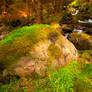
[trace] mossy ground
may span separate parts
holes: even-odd
[[[26,80],[24,80],[18,79],[13,77],[13,80],[10,76],[10,80],[8,75],[7,78],[9,79],[8,81],[4,83],[0,81],[0,92],[76,92],[92,92],[92,63],[86,64],[82,59],[78,61],[73,61],[65,66],[63,66],[59,69],[53,69],[49,72],[47,72],[47,74],[44,79],[40,77],[35,75],[36,76],[32,79],[24,81]],[[16,30],[3,40],[0,43],[0,64],[6,65],[3,67],[7,67],[10,65],[17,62],[15,62],[16,60],[22,56],[25,56],[29,54],[29,50],[30,52],[33,48],[34,44],[42,40],[49,39],[53,43],[49,46],[48,51],[49,56],[51,56],[47,61],[51,61],[58,58],[59,55],[62,55],[61,51],[60,53],[60,48],[59,48],[55,45],[55,41],[56,41],[60,34],[61,33],[57,31],[50,26],[48,25],[33,25],[35,26],[28,27],[24,27],[17,30]],[[84,51],[79,54],[81,54],[80,58],[84,58],[91,61],[92,51]],[[3,75],[7,75],[6,72],[8,71],[4,71],[3,74]],[[5,80],[5,77],[2,79]],[[54,50],[56,51],[54,54]],[[52,58],[52,54],[53,56]],[[58,35],[55,35],[56,34]]]

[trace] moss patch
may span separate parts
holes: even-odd
[[[60,60],[58,59],[63,55],[59,47],[54,44],[51,44],[48,48],[48,52],[49,56],[51,56],[55,58],[56,60]]]
[[[23,27],[13,31],[10,35],[0,42],[0,43],[5,44],[3,43],[8,43],[13,41],[17,39],[16,38],[24,36],[28,36],[28,34],[31,35],[29,36],[35,38],[36,34],[38,31],[37,29],[45,27],[48,27],[46,28],[51,27],[49,25],[45,25],[41,24],[40,25],[38,24],[36,25]]]

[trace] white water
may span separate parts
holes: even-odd
[[[92,23],[92,20],[90,19],[89,18],[89,22]]]
[[[79,23],[92,23],[92,19],[87,19],[89,20],[82,20],[84,21],[78,20]],[[74,16],[77,15],[79,12],[79,10],[75,10],[75,13],[70,13]]]
[[[79,20],[77,21],[80,23],[92,23],[92,20],[90,19],[86,20],[83,21]]]
[[[72,33],[85,33],[87,31],[84,31],[85,27],[80,27],[82,26],[75,28],[74,29]],[[79,23],[92,23],[92,19],[85,20],[85,18],[82,22],[82,20],[78,20]],[[75,13],[70,13],[74,16],[77,15],[79,12],[79,10],[76,10]],[[65,33],[65,37],[67,38],[68,37],[70,33]]]
[[[83,30],[79,29],[75,29],[74,28],[73,33],[83,33]]]
[[[75,13],[72,13],[73,16],[77,15],[79,12],[79,10],[76,10]]]
[[[83,30],[87,27],[78,26],[80,27],[75,28],[77,27],[75,27],[72,32],[73,33],[83,33],[87,32]],[[68,37],[70,33],[65,33],[65,37],[67,38]]]
[[[65,35],[66,39],[68,37],[70,33],[66,33]]]

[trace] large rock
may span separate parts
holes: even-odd
[[[84,33],[71,33],[68,38],[69,38],[70,41],[74,44],[77,49],[82,50],[92,50],[92,36],[90,36]]]
[[[78,58],[78,53],[76,49],[72,43],[68,41],[65,37],[61,35],[60,31],[56,30],[57,29],[51,26],[45,25],[35,25],[31,27],[25,27],[16,31],[13,33],[7,38],[1,41],[0,46],[0,64],[1,64],[7,69],[11,69],[16,72],[15,73],[21,76],[26,76],[34,74],[42,74],[47,71],[47,69],[55,67],[57,68],[61,65],[63,65],[70,61],[75,60]],[[17,35],[14,35],[15,34]]]

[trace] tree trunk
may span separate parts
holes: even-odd
[[[38,18],[37,19],[39,24],[41,24],[43,21],[43,9],[42,5],[41,0],[38,0],[38,4],[37,2],[38,6],[37,4],[38,9],[37,7],[38,11],[37,9],[38,13]]]
[[[60,10],[61,0],[53,0],[54,7],[56,15],[58,13],[59,13]]]
[[[30,21],[30,17],[31,7],[31,0],[26,0],[27,10],[27,23],[31,22]]]
[[[3,14],[6,14],[7,12],[8,5],[7,2],[8,4],[7,0],[4,0],[3,3],[4,3],[4,7]]]

